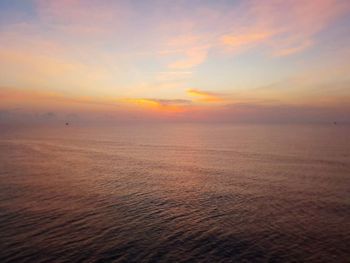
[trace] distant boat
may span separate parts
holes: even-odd
[[[334,122],[334,125],[337,125],[337,122]]]
[[[64,124],[67,126],[70,124],[67,122]]]

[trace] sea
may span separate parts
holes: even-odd
[[[0,262],[226,262],[350,262],[350,126],[338,124],[224,124],[158,123],[99,125],[63,124],[56,125],[0,125]]]

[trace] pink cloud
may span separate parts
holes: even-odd
[[[304,51],[315,43],[314,38],[316,34],[327,27],[337,18],[349,11],[350,5],[350,1],[338,0],[321,0],[317,1],[311,0],[287,0],[283,1],[277,0],[270,0],[266,1],[254,1],[246,7],[245,18],[234,29],[232,33],[226,34],[222,37],[222,43],[235,51],[242,51],[248,48],[252,48],[262,44],[272,49],[273,55],[280,56],[285,56]]]

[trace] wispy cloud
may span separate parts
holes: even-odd
[[[179,70],[186,69],[190,69],[202,63],[206,60],[208,52],[208,48],[206,47],[193,47],[185,51],[185,54],[186,58],[178,60],[170,64],[169,63],[169,68],[172,69],[181,69]]]
[[[315,42],[314,38],[316,34],[327,27],[333,20],[349,11],[350,5],[349,1],[337,0],[323,0],[315,1],[311,0],[299,1],[285,0],[287,1],[270,0],[265,1],[252,1],[246,8],[245,13],[247,24],[237,24],[232,32],[224,35],[221,40],[223,44],[229,47],[234,51],[242,51],[262,45],[272,50],[271,53],[276,56],[286,56],[301,52],[312,46]]]
[[[168,64],[168,68],[175,70],[188,70],[193,68],[203,63],[207,59],[208,53],[210,46],[207,42],[207,39],[201,35],[197,35],[190,33],[175,37],[172,37],[167,40],[165,44],[165,49],[161,50],[160,53],[163,56],[175,56],[175,61]]]
[[[17,10],[24,13],[12,20],[11,14],[7,14],[0,27],[0,85],[38,90],[40,94],[29,93],[0,93],[2,106],[21,105],[29,104],[33,107],[49,108],[54,105],[63,110],[66,106],[70,108],[105,108],[109,110],[132,108],[154,113],[165,112],[187,112],[194,109],[203,112],[203,108],[218,108],[236,101],[254,103],[261,101],[273,101],[284,104],[303,103],[316,106],[348,102],[349,94],[347,87],[349,67],[349,58],[337,52],[342,48],[349,52],[350,39],[347,35],[348,16],[338,24],[343,14],[349,14],[350,4],[349,0],[299,0],[199,1],[151,1],[143,4],[139,1],[57,0],[33,0],[35,10]],[[265,86],[269,83],[278,83],[273,89],[253,90],[259,86]],[[295,59],[285,59],[296,54]],[[323,70],[318,70],[319,65],[324,65]],[[331,63],[334,56],[336,61]],[[191,89],[187,87],[200,87]]]
[[[272,55],[279,57],[288,56],[297,53],[299,53],[305,50],[313,45],[313,43],[311,40],[307,40],[303,42],[302,42],[298,45],[297,45],[290,47],[286,47],[273,51]]]
[[[188,95],[195,98],[194,99],[194,100],[199,102],[214,103],[218,103],[225,102],[225,100],[222,95],[216,93],[203,91],[196,89],[188,89],[187,92]]]
[[[262,31],[260,32],[256,31],[258,32],[243,33],[224,35],[221,40],[222,40],[222,43],[230,48],[230,51],[237,52],[239,52],[247,49],[252,48],[261,43],[262,43],[272,37],[275,34],[272,32],[267,32],[269,31],[264,32]]]

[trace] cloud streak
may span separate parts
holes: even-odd
[[[312,0],[298,1],[287,0],[285,1],[271,0],[265,1],[252,1],[246,7],[247,18],[254,22],[248,22],[247,25],[237,25],[232,33],[226,34],[221,39],[223,44],[229,47],[231,51],[240,52],[263,45],[272,50],[271,53],[277,56],[287,56],[301,52],[312,46],[315,42],[314,36],[325,28],[337,18],[349,11],[350,5],[348,1],[338,0],[324,0],[314,1]]]
[[[203,91],[196,89],[188,89],[187,92],[188,95],[195,98],[193,99],[198,102],[211,103],[220,103],[225,102],[225,100],[222,94],[221,95],[216,93]]]

